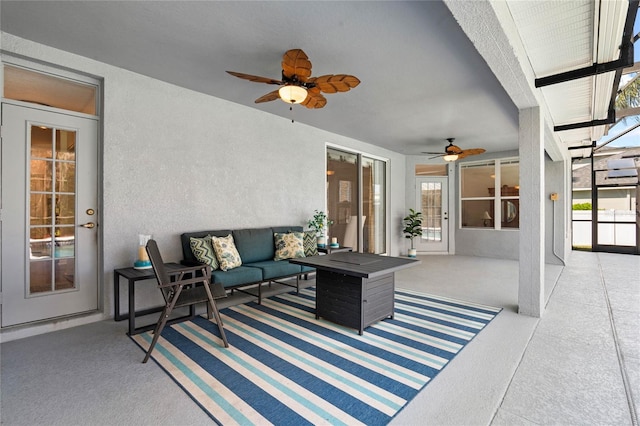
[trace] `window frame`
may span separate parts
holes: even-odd
[[[494,195],[463,197],[464,169],[468,168],[486,166],[493,166],[494,170],[493,173],[495,177],[494,184],[494,188],[498,189],[502,188],[502,167],[511,164],[517,164],[519,173],[519,157],[504,157],[506,158],[489,159],[481,161],[465,162],[458,165],[459,174],[458,185],[458,192],[459,196],[458,203],[458,229],[481,229],[515,231],[519,230],[519,223],[517,227],[502,227],[502,201],[519,200],[519,182],[516,188],[518,191],[518,195],[502,195],[502,190],[494,190]],[[464,216],[463,205],[465,201],[493,201],[493,226],[488,227],[470,226],[463,226],[463,218]],[[519,215],[519,202],[517,214]]]

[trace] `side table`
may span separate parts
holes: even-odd
[[[141,333],[145,331],[152,330],[156,323],[136,328],[135,325],[135,317],[163,311],[164,306],[141,310],[142,311],[135,311],[135,282],[144,280],[155,279],[155,274],[153,269],[136,269],[132,267],[114,269],[114,320],[118,322],[128,318],[128,335],[132,335]],[[128,313],[124,314],[120,314],[120,280],[122,277],[128,281]],[[174,319],[167,322],[169,324],[195,316],[195,305],[189,306],[189,315]],[[165,265],[169,271],[183,268],[184,266],[177,263],[167,263]]]

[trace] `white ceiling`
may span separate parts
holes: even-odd
[[[273,90],[274,86],[241,80],[224,73],[228,70],[280,79],[282,53],[292,48],[303,48],[313,65],[312,76],[342,73],[356,75],[362,83],[348,93],[328,94],[326,108],[315,110],[294,106],[294,120],[406,154],[443,150],[448,136],[463,148],[484,147],[488,153],[518,148],[518,108],[442,1],[184,1],[106,1],[1,1],[2,31],[290,119],[289,106],[280,101],[256,104],[252,101]],[[610,45],[619,46],[625,11],[614,9],[611,22],[598,22],[599,2],[593,0],[555,1],[509,1],[509,8],[527,57],[518,59],[530,65],[536,77],[589,65],[596,59],[594,45],[612,57],[620,53]],[[564,83],[558,88],[531,89],[547,105],[555,125],[592,120],[609,100],[596,95],[608,83],[582,79],[574,83]],[[593,136],[591,128],[560,139],[564,144],[578,143]],[[594,32],[598,26],[609,35],[609,44],[599,44]],[[602,2],[610,5],[627,4],[627,0]]]

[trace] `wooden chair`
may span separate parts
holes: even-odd
[[[188,306],[202,302],[207,302],[207,309],[208,319],[213,312],[225,348],[229,346],[224,332],[223,325],[215,300],[226,297],[226,292],[220,283],[211,283],[211,271],[210,266],[206,265],[182,268],[168,272],[166,268],[155,240],[149,240],[145,246],[158,281],[158,286],[161,290],[165,301],[165,305],[153,333],[153,339],[142,363],[147,362],[154,347],[173,309],[177,307]]]

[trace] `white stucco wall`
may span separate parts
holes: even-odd
[[[113,316],[113,269],[133,265],[138,233],[150,233],[157,239],[166,261],[179,261],[182,257],[178,234],[189,231],[280,225],[304,225],[315,209],[325,209],[325,145],[329,143],[389,159],[388,198],[388,224],[398,223],[404,211],[405,183],[405,156],[369,144],[314,128],[247,107],[202,94],[105,64],[2,33],[2,49],[6,52],[91,75],[104,80],[102,156],[103,162],[102,184],[103,192],[99,226],[102,234],[103,264],[102,278],[104,313]],[[156,303],[160,298],[152,282],[141,284],[137,298],[143,306]],[[390,255],[398,255],[402,238],[396,226],[389,225]],[[121,297],[121,306],[125,308],[126,292]]]
[[[550,264],[562,264],[567,260],[568,252],[571,248],[571,226],[568,214],[571,202],[565,178],[570,176],[570,165],[568,161],[552,161],[549,157],[545,157],[545,197],[544,206],[546,218],[545,223],[545,263]],[[558,200],[554,202],[549,196],[553,193],[558,193]]]

